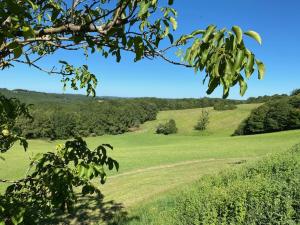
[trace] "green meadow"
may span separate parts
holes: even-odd
[[[183,189],[200,178],[204,175],[217,173],[224,170],[253,162],[269,154],[283,152],[300,141],[300,130],[264,134],[260,135],[242,136],[235,137],[231,136],[241,121],[247,117],[252,109],[256,108],[260,104],[242,104],[236,110],[222,111],[215,111],[211,108],[207,108],[210,112],[210,122],[205,132],[195,131],[193,127],[201,114],[201,109],[194,109],[159,112],[157,120],[148,122],[142,125],[137,131],[120,135],[109,135],[85,138],[90,147],[94,147],[102,143],[108,143],[114,146],[114,150],[110,153],[120,164],[119,172],[110,172],[105,185],[101,186],[105,201],[111,200],[122,205],[129,215],[135,215],[142,206],[151,205],[146,209],[151,210],[152,205],[155,206],[155,202],[165,200],[167,205],[168,196]],[[29,150],[25,153],[20,146],[16,146],[5,155],[5,161],[0,161],[0,178],[7,179],[22,178],[25,174],[30,157],[39,152],[55,151],[55,146],[64,141],[29,140]],[[165,136],[155,134],[155,129],[158,124],[172,118],[175,120],[178,128],[178,134]],[[93,222],[100,221],[95,215],[98,211],[94,208],[89,211]],[[0,186],[0,190],[4,191],[4,186]],[[96,179],[95,184],[100,185]]]

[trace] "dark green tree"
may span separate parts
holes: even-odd
[[[173,134],[177,133],[178,129],[177,129],[175,120],[174,119],[170,119],[169,121],[164,124],[159,124],[157,128],[156,129],[156,133],[158,134],[162,134],[166,135]]]
[[[194,127],[195,130],[199,130],[201,131],[206,130],[207,127],[209,123],[209,111],[204,109],[202,109],[201,115],[197,123]]]
[[[300,89],[296,89],[291,92],[291,96],[299,95],[300,93]]]
[[[276,101],[270,101],[264,104],[253,110],[247,119],[241,123],[235,132],[235,135],[239,135],[254,134],[271,132],[287,130],[294,129],[300,129],[300,96],[292,96],[290,97],[286,96],[286,97]]]

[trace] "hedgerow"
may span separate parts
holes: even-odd
[[[243,169],[239,169],[216,176],[206,177],[200,180],[183,194],[179,196],[176,200],[174,219],[178,224],[187,224],[191,225],[196,224],[276,224],[298,224],[300,221],[300,144],[291,149],[288,153],[280,154],[267,158],[256,164]]]

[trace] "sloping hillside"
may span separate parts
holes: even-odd
[[[211,108],[206,108],[209,112],[209,123],[207,131],[201,132],[194,130],[194,126],[201,115],[202,109],[200,108],[195,109],[177,110],[163,111],[158,114],[157,119],[158,120],[147,122],[141,126],[140,132],[155,133],[156,128],[159,123],[164,123],[170,119],[174,119],[178,128],[178,135],[218,135],[227,136],[231,135],[243,119],[244,119],[250,114],[251,110],[256,108],[261,104],[244,104],[242,105],[238,105],[238,108],[233,110],[219,111],[214,110]]]

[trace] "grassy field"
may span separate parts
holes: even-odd
[[[195,131],[193,127],[201,114],[201,109],[195,109],[159,112],[157,120],[143,124],[138,131],[121,135],[113,136],[91,137],[86,139],[89,145],[93,147],[102,143],[111,143],[115,148],[111,155],[119,161],[121,167],[119,173],[112,172],[102,190],[107,200],[113,200],[118,203],[122,203],[130,213],[142,205],[164,197],[166,193],[171,193],[198,179],[205,174],[215,173],[229,167],[234,167],[242,163],[253,161],[267,154],[284,151],[299,141],[300,130],[259,135],[234,137],[230,136],[239,124],[258,104],[249,104],[247,105],[240,105],[237,109],[229,111],[215,111],[210,108],[210,121],[207,131],[203,132]],[[50,142],[43,140],[31,140],[30,149],[26,154],[19,145],[5,155],[6,161],[0,161],[0,177],[4,179],[23,178],[30,157],[36,153],[54,150],[55,145],[63,141]],[[177,122],[178,134],[166,136],[155,134],[155,127],[161,122],[167,121],[171,117]],[[95,215],[97,211],[94,207],[90,213]],[[0,190],[4,190],[4,186],[0,186]],[[94,220],[100,219],[95,216]]]

